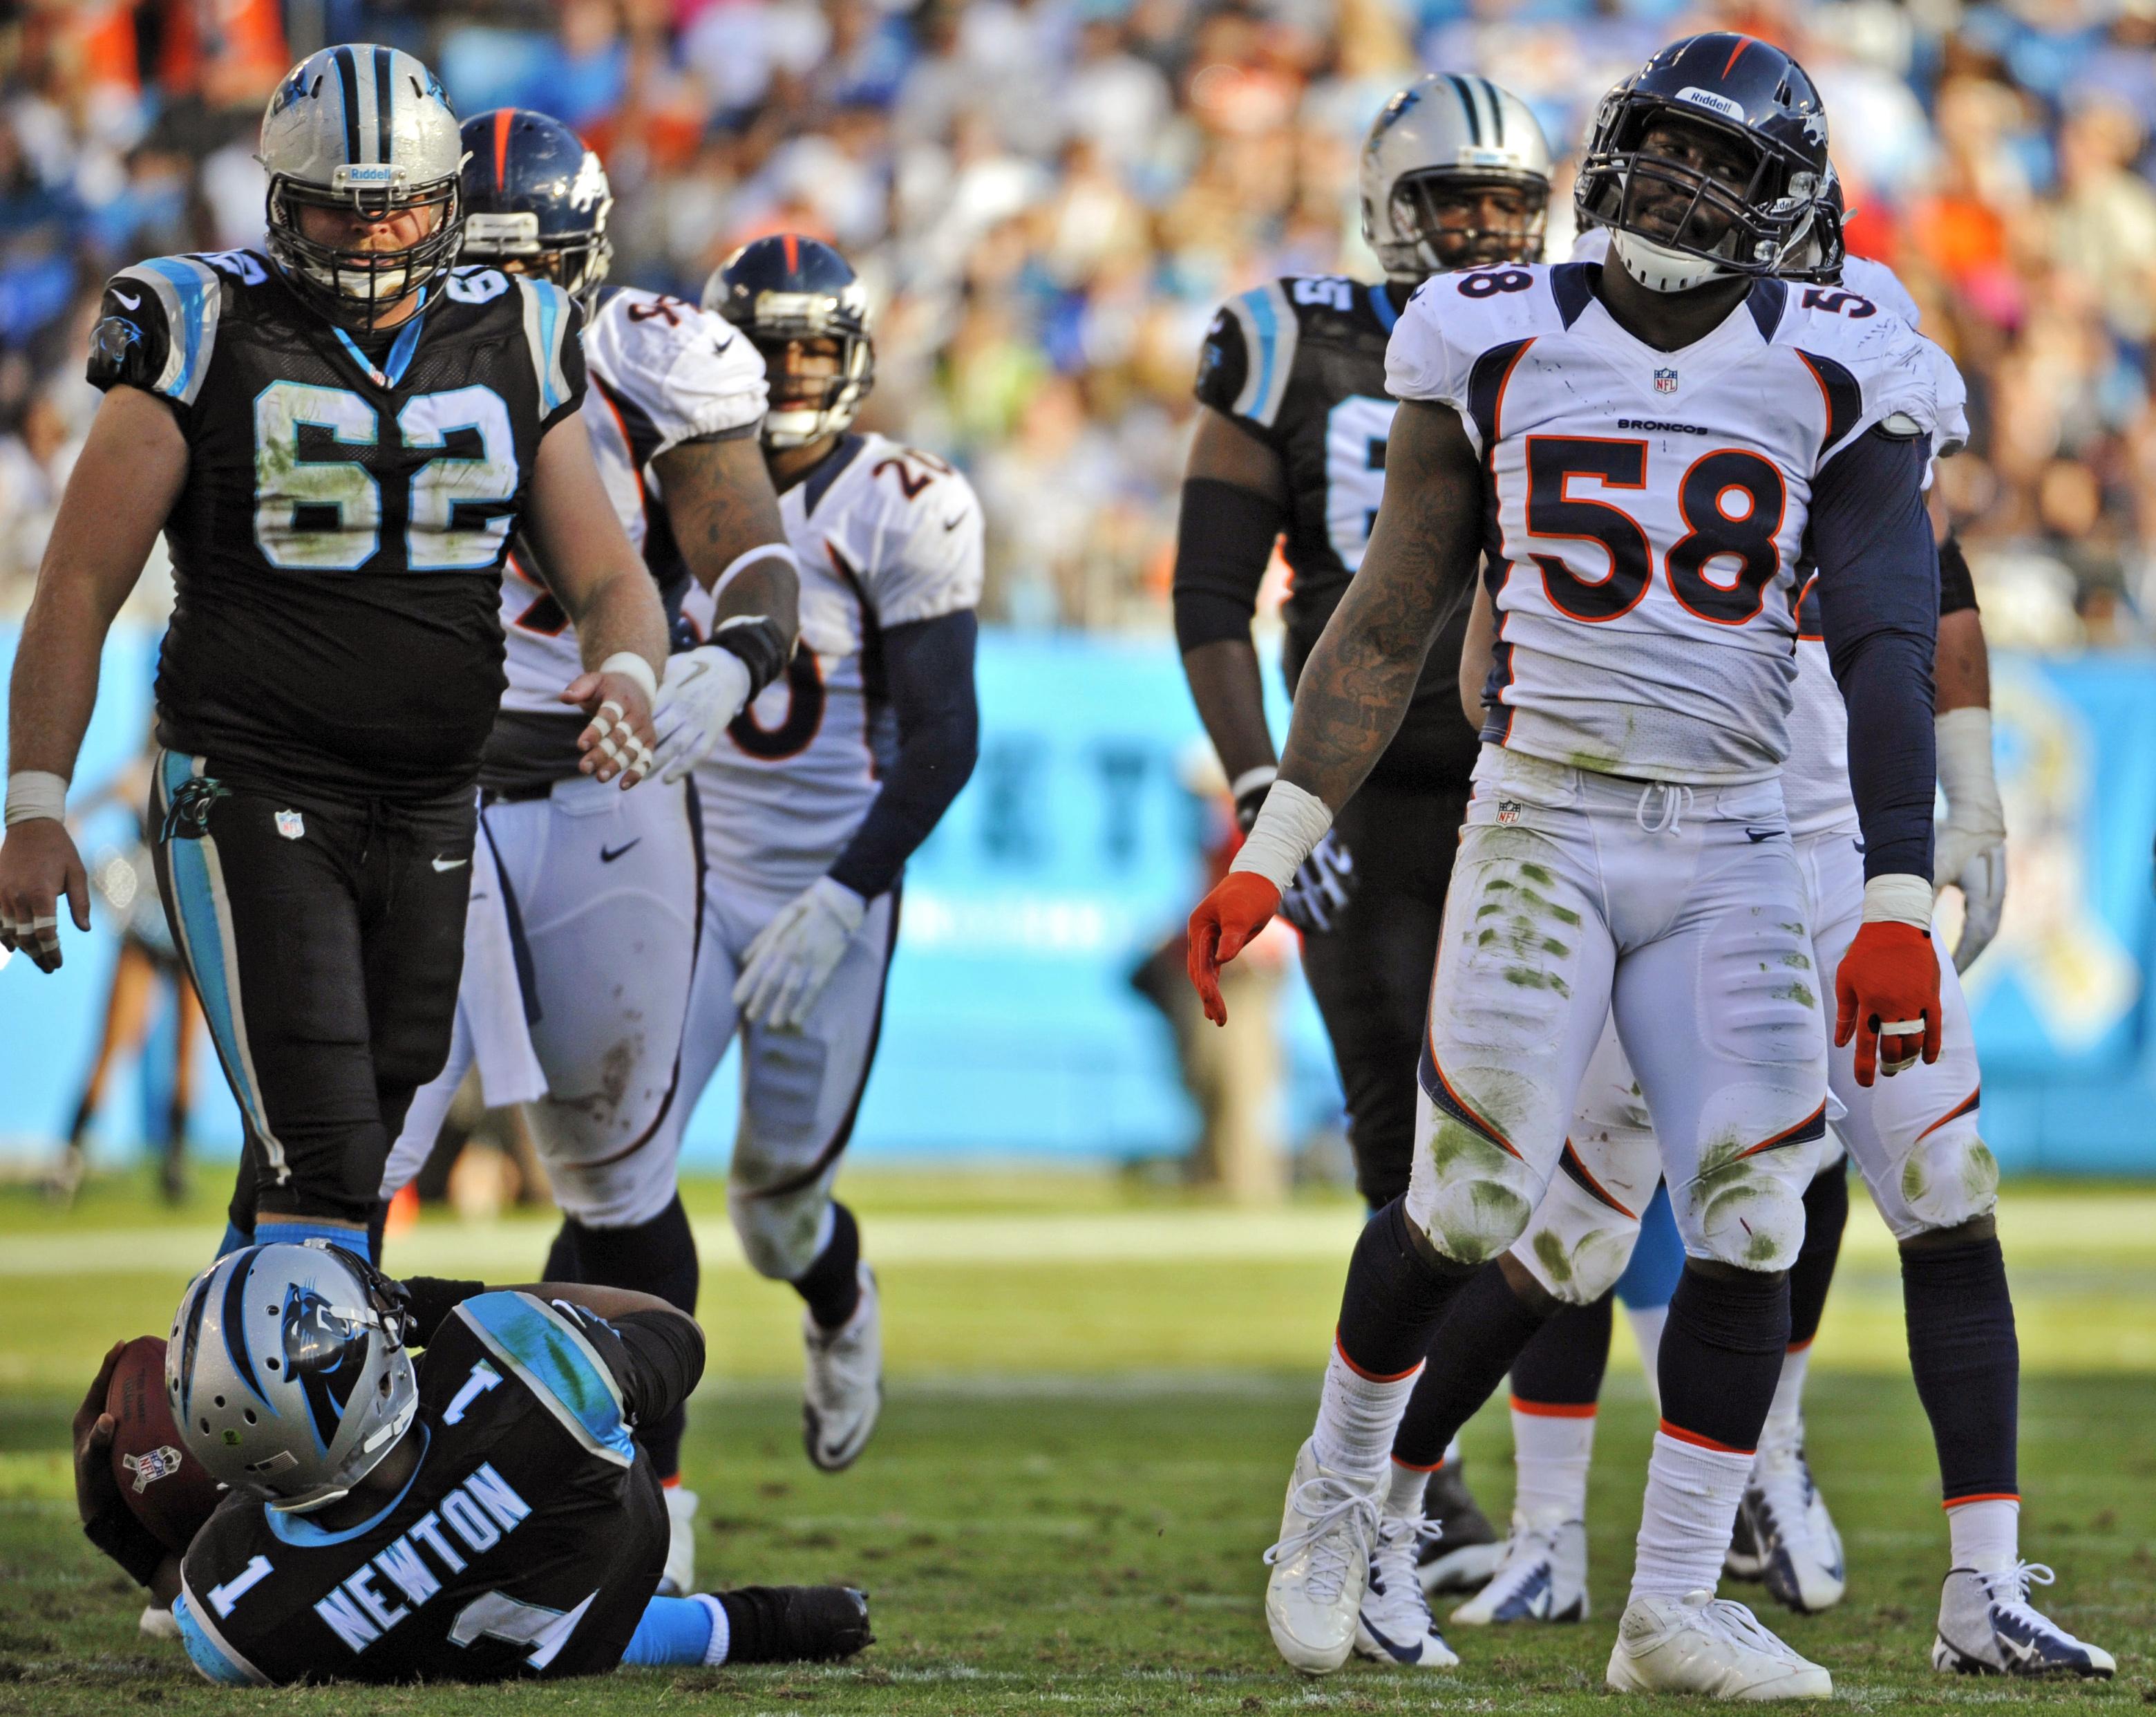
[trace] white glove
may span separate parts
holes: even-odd
[[[664,784],[677,782],[710,754],[747,700],[751,682],[749,669],[738,655],[720,646],[707,645],[668,658],[663,682],[653,710],[653,726],[658,739],[654,766]]]
[[[1938,779],[1948,810],[1935,832],[1934,887],[1958,886],[1964,897],[1964,923],[1953,956],[1957,970],[1966,971],[1989,943],[1999,928],[2006,884],[2006,830],[1993,764],[1991,712],[1978,706],[1949,710],[1935,719]]]
[[[779,1030],[797,1030],[803,1026],[865,917],[867,902],[828,876],[820,877],[783,908],[750,943],[732,997],[745,1020]]]

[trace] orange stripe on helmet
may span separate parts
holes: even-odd
[[[497,189],[506,191],[506,156],[515,113],[514,110],[506,107],[496,111],[495,123],[494,152]]]

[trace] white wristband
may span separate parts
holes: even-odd
[[[1947,801],[1946,823],[1974,834],[2005,835],[2004,813],[1994,772],[1992,712],[1987,707],[1972,706],[1950,710],[1935,717],[1938,781]]]
[[[604,660],[596,671],[602,674],[614,674],[634,680],[643,690],[648,704],[655,702],[658,693],[658,678],[653,667],[648,660],[634,651],[619,651]]]
[[[1929,932],[1935,895],[1930,879],[1907,874],[1889,874],[1870,878],[1865,887],[1861,919],[1863,923],[1889,922],[1907,924]]]
[[[1269,764],[1254,767],[1241,773],[1229,784],[1229,793],[1231,801],[1239,805],[1246,794],[1260,787],[1269,787],[1277,777],[1277,766]]]
[[[1254,871],[1265,877],[1284,893],[1297,870],[1330,829],[1333,815],[1319,798],[1286,780],[1275,780],[1254,825],[1230,867],[1231,871]]]
[[[7,784],[4,824],[8,828],[28,820],[46,819],[64,821],[68,780],[64,777],[50,772],[28,770],[11,774]]]
[[[745,568],[763,559],[782,560],[793,571],[798,580],[800,575],[800,563],[793,550],[785,542],[773,542],[757,545],[737,557],[721,571],[711,588],[710,595],[715,600]]]

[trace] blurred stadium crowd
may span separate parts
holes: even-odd
[[[391,41],[429,60],[465,114],[508,102],[545,108],[583,131],[613,174],[617,278],[690,295],[735,244],[785,227],[830,238],[860,266],[880,303],[878,391],[865,420],[955,458],[973,476],[991,520],[987,618],[1015,625],[1165,633],[1170,550],[1197,342],[1219,298],[1281,272],[1375,272],[1353,207],[1357,147],[1383,98],[1420,68],[1479,69],[1530,100],[1561,155],[1577,145],[1599,94],[1671,36],[1700,27],[1742,28],[1792,48],[1825,90],[1852,207],[1851,249],[1893,264],[1971,383],[1972,453],[1943,467],[1945,494],[1977,563],[1994,641],[2048,647],[2146,643],[2156,630],[2156,414],[2148,388],[2156,313],[2156,195],[2147,181],[2156,115],[2156,0],[15,0],[0,15],[0,615],[20,609],[93,394],[80,378],[99,281],[140,255],[256,243],[263,183],[251,153],[262,100],[291,59],[324,40]],[[1568,161],[1553,201],[1552,255],[1571,240]],[[151,616],[162,599],[154,578],[136,600]]]

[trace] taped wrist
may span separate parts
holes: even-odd
[[[90,1542],[118,1565],[140,1586],[148,1587],[170,1551],[121,1504],[84,1525],[84,1534]]]
[[[1935,717],[1936,768],[1938,782],[1946,800],[1948,825],[1976,833],[2005,835],[2003,807],[1996,783],[1994,758],[1992,712],[1986,707],[1968,706],[1950,710]]]
[[[644,691],[647,704],[655,702],[658,693],[658,680],[656,672],[649,661],[636,652],[624,650],[611,655],[598,666],[598,672],[618,675],[635,681]]]
[[[1255,871],[1284,893],[1295,874],[1332,825],[1332,814],[1318,797],[1286,780],[1275,780],[1255,822],[1230,866],[1231,871]]]
[[[761,615],[742,615],[719,621],[710,642],[737,655],[749,670],[750,686],[747,700],[752,702],[764,688],[784,673],[792,652],[790,642],[777,622]]]
[[[64,820],[68,779],[52,772],[26,770],[15,772],[8,778],[3,826],[11,827],[20,822],[35,820]]]
[[[1934,896],[1933,884],[1928,878],[1905,874],[1889,874],[1871,877],[1865,886],[1861,923],[1896,923],[1908,925],[1929,933]]]
[[[1247,640],[1259,591],[1286,517],[1285,509],[1276,501],[1253,490],[1215,479],[1194,478],[1183,485],[1172,594],[1178,645],[1183,652],[1221,640]]]

